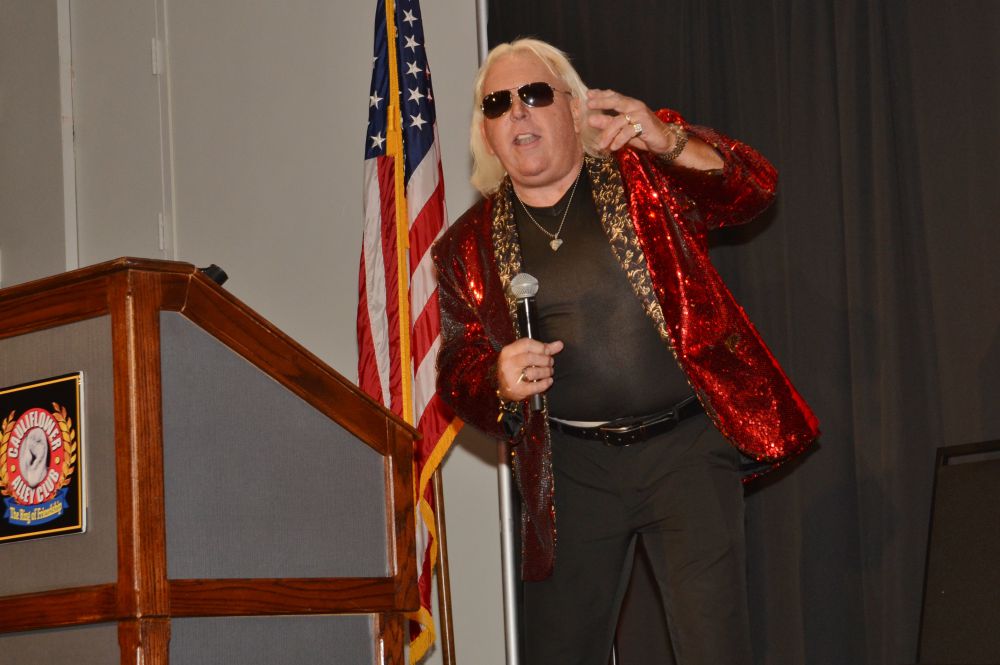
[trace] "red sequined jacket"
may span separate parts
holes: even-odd
[[[690,134],[714,146],[725,162],[721,171],[704,172],[666,164],[647,153],[624,149],[608,159],[584,158],[596,208],[612,248],[646,312],[674,354],[713,423],[745,456],[776,466],[809,445],[818,435],[818,421],[798,394],[710,262],[705,234],[711,229],[748,222],[773,200],[777,177],[774,167],[750,147],[703,127],[689,126],[673,111],[659,111],[662,120],[681,124]],[[443,343],[438,356],[438,391],[459,417],[494,437],[507,438],[499,419],[496,364],[500,348],[516,340],[514,302],[505,289],[520,267],[520,253],[512,207],[512,185],[506,178],[497,193],[473,206],[442,237],[432,250],[438,273]],[[546,579],[554,566],[556,540],[550,441],[546,412],[532,413],[524,406],[525,423],[513,440],[514,473],[522,499],[522,579]]]

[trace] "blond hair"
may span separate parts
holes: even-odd
[[[540,60],[554,76],[561,80],[580,106],[581,138],[585,153],[595,156],[601,156],[596,147],[598,131],[587,123],[586,93],[587,87],[569,61],[568,56],[561,50],[543,41],[529,38],[524,38],[498,45],[492,49],[478,71],[474,84],[474,94],[470,141],[470,147],[474,162],[471,183],[485,196],[496,191],[506,174],[505,169],[498,158],[489,152],[482,131],[484,116],[480,106],[484,92],[483,87],[487,72],[499,59],[514,55],[532,54]]]

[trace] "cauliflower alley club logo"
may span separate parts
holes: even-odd
[[[79,413],[80,373],[0,391],[0,483],[0,499],[4,510],[0,526],[0,542],[72,531],[82,531],[82,495],[79,475],[78,434],[75,422]]]

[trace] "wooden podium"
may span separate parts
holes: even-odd
[[[84,395],[80,431],[87,526],[85,533],[0,543],[0,661],[14,663],[91,664],[340,663],[403,664],[404,611],[417,609],[412,471],[414,430],[189,264],[125,258],[0,291],[0,389],[81,370]]]

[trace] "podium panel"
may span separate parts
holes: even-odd
[[[388,573],[383,456],[176,312],[160,312],[164,425],[163,429],[168,578],[220,578],[385,577]]]
[[[0,597],[53,590],[67,587],[113,583],[117,576],[116,484],[115,471],[113,365],[110,316],[94,318],[0,340],[0,388],[16,385],[77,371],[83,371],[86,388],[83,396],[83,406],[87,461],[85,490],[92,519],[85,533],[69,536],[0,544],[0,562],[5,570],[32,572],[28,574],[0,574]],[[62,560],[64,565],[39,566],[38,562],[54,562]]]
[[[4,654],[1,662],[30,664],[41,663],[48,665],[107,665],[119,661],[118,626],[113,623],[100,624],[14,633],[0,634],[0,654]]]
[[[219,665],[228,663],[243,665],[312,665],[324,663],[349,665],[374,662],[374,623],[368,616],[307,616],[177,619],[172,622],[170,657],[172,662],[187,665]]]

